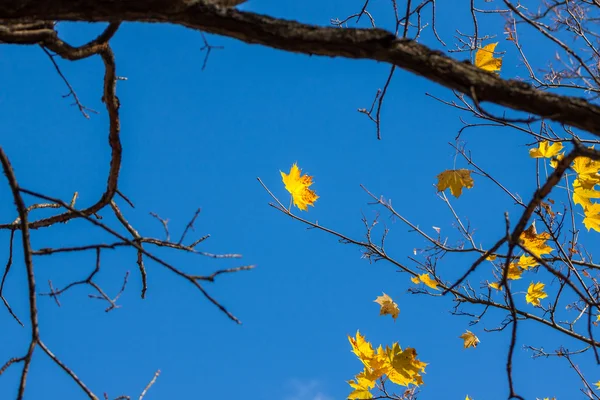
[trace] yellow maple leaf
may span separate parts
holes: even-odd
[[[475,334],[474,334],[468,330],[466,330],[466,332],[460,336],[458,337],[464,340],[464,348],[469,348],[471,347],[476,348],[476,347],[480,341]]]
[[[301,176],[301,170],[295,162],[291,168],[289,174],[280,171],[286,190],[291,193],[294,205],[301,210],[306,211],[308,210],[308,205],[313,206],[315,201],[319,198],[313,190],[308,188],[313,184],[311,176],[305,175]]]
[[[588,183],[586,183],[579,178],[578,178],[573,181],[573,200],[575,204],[580,204],[583,208],[592,204],[590,199],[595,198],[600,198],[600,191],[594,190],[595,182],[590,188]]]
[[[526,298],[527,303],[529,303],[535,306],[540,306],[540,300],[549,297],[544,291],[545,284],[539,282],[534,284],[533,281],[529,286],[527,291]]]
[[[584,209],[584,213],[585,217],[583,220],[584,225],[588,230],[593,229],[600,232],[600,204],[596,203],[597,204],[591,204]]]
[[[501,285],[501,282],[491,282],[493,283],[489,283],[488,286],[496,290],[500,291],[504,290],[503,289]]]
[[[429,287],[436,290],[439,290],[437,286],[437,282],[430,277],[428,273],[425,273],[411,278],[411,281],[416,284],[423,283]]]
[[[493,254],[489,254],[491,255],[488,255],[485,259],[489,261],[493,261],[496,260],[497,256],[498,255]]]
[[[458,198],[462,194],[462,190],[465,186],[468,190],[473,187],[474,183],[473,179],[471,177],[471,171],[467,169],[460,169],[458,170],[448,170],[444,171],[437,176],[438,181],[437,186],[437,191],[443,191],[450,188],[451,194]]]
[[[493,53],[498,43],[490,43],[482,48],[478,49],[475,55],[475,66],[476,66],[489,72],[493,72],[500,71],[502,64],[502,59],[498,58],[494,58],[494,54]]]
[[[556,142],[551,145],[550,146],[548,141],[543,141],[539,143],[538,148],[530,149],[529,151],[530,157],[535,158],[551,158],[558,155],[558,154],[563,148],[562,142]]]
[[[597,382],[593,384],[596,386],[599,391],[600,389],[600,381]]]
[[[374,382],[367,379],[363,377],[358,377],[358,375],[355,379],[347,382],[354,390],[353,392],[348,395],[347,399],[353,399],[351,400],[360,399],[372,399],[373,395],[371,394],[370,389],[374,387]]]
[[[375,353],[370,342],[366,341],[365,336],[361,335],[358,330],[355,338],[348,336],[352,349],[353,353],[362,361],[365,366],[369,366],[368,362],[375,354]]]
[[[415,349],[411,348],[406,348],[403,352],[398,343],[394,343],[391,348],[386,347],[386,354],[388,358],[389,366],[386,374],[390,381],[402,386],[407,386],[410,384],[419,385],[423,384],[423,380],[421,374],[425,372],[426,363],[417,360],[417,354]]]
[[[386,294],[384,292],[382,296],[378,296],[374,302],[378,303],[381,306],[380,311],[380,315],[391,315],[394,320],[395,321],[399,314],[399,309],[397,304]]]
[[[521,268],[516,264],[514,263],[510,263],[509,266],[507,274],[507,279],[512,280],[516,280],[521,279],[522,272],[523,272]]]
[[[587,157],[578,157],[574,159],[573,168],[576,172],[581,185],[585,189],[592,189],[594,185],[600,183],[600,174],[597,173],[600,169],[600,161],[593,160]]]
[[[518,266],[526,270],[537,265],[539,265],[538,264],[534,257],[523,254],[524,255],[521,255],[518,262]]]
[[[558,162],[564,158],[564,153],[563,155],[562,153],[557,155],[550,160],[550,164],[552,168],[556,168],[558,164]]]
[[[470,395],[467,395],[465,399],[466,400],[472,400],[474,399],[468,396]]]
[[[546,244],[546,241],[551,238],[550,234],[546,232],[538,234],[537,233],[534,222],[530,227],[521,233],[520,238],[522,245],[530,252],[538,257],[542,255],[551,253],[554,250]]]

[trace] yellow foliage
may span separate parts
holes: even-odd
[[[526,298],[527,303],[529,303],[535,306],[540,306],[540,300],[549,297],[544,291],[545,284],[539,282],[534,284],[533,281],[529,286],[527,291]]]
[[[315,201],[319,198],[313,190],[308,188],[313,184],[311,176],[305,175],[301,176],[301,170],[295,162],[290,170],[289,174],[280,171],[286,190],[291,193],[294,205],[296,205],[300,210],[307,211],[308,209],[308,205],[313,206]]]
[[[488,255],[485,259],[489,261],[493,261],[496,260],[497,256],[498,255],[493,254],[489,254],[491,255]]]
[[[348,399],[353,399],[351,400],[360,399],[372,399],[373,397],[370,391],[370,389],[374,387],[374,382],[362,377],[356,377],[355,380],[348,381],[348,384],[355,390],[348,395]]]
[[[476,52],[475,59],[475,66],[476,66],[489,72],[495,72],[500,71],[502,64],[502,59],[495,58],[493,53],[498,43],[491,43],[480,49]]]
[[[461,169],[457,170],[448,170],[444,171],[437,176],[438,181],[437,186],[437,191],[443,191],[450,188],[451,194],[457,198],[462,194],[462,189],[465,187],[469,189],[473,187],[474,182],[470,175],[471,171],[467,169]]]
[[[386,353],[388,357],[388,363],[389,367],[386,372],[386,374],[390,381],[402,386],[407,386],[410,384],[419,385],[423,384],[421,373],[425,373],[425,368],[427,364],[416,359],[417,354],[415,349],[411,348],[406,348],[403,352],[398,343],[394,343],[391,348],[386,347]]]
[[[386,294],[384,292],[382,296],[378,296],[374,302],[378,303],[381,306],[380,311],[380,315],[391,315],[395,321],[399,314],[399,310],[398,305]]]
[[[488,286],[496,290],[500,291],[504,290],[503,289],[500,282],[491,282],[493,283],[489,283]]]
[[[516,280],[521,279],[522,271],[517,264],[513,263],[510,263],[509,266],[507,274],[507,279],[512,280]]]
[[[416,284],[423,283],[429,287],[436,290],[439,290],[437,286],[437,282],[430,277],[428,273],[426,273],[411,278],[411,281]]]
[[[574,159],[573,168],[576,172],[581,185],[585,189],[591,190],[595,184],[600,183],[600,174],[597,173],[600,169],[600,161],[593,160],[589,158],[585,157],[578,157]]]
[[[411,348],[406,348],[403,352],[398,343],[393,343],[392,347],[383,348],[379,346],[376,353],[373,349],[372,345],[357,331],[355,338],[348,336],[352,349],[364,366],[364,370],[348,383],[354,390],[348,397],[348,399],[369,399],[373,397],[370,391],[375,385],[375,381],[385,375],[391,381],[399,385],[406,386],[411,384],[418,385],[423,384],[421,373],[425,373],[425,368],[427,364],[416,359],[417,354],[415,350]]]
[[[596,198],[600,198],[600,191],[594,190],[593,188],[595,184],[590,188],[585,188],[590,186],[579,178],[578,178],[573,181],[573,200],[575,204],[579,204],[585,208],[593,203],[589,199]]]
[[[584,213],[585,217],[583,220],[584,225],[588,230],[593,229],[600,232],[600,204],[596,203],[597,204],[591,204],[584,209]]]
[[[526,270],[530,268],[538,265],[538,264],[534,257],[523,254],[523,255],[520,256],[518,263],[518,265],[522,268]]]
[[[547,232],[545,232],[538,234],[537,233],[534,222],[532,225],[521,234],[520,237],[522,245],[530,252],[538,257],[545,254],[548,254],[554,250],[546,244],[546,241],[551,238],[550,234]]]
[[[558,154],[563,148],[562,142],[557,142],[550,145],[548,141],[543,141],[539,143],[538,148],[530,149],[529,151],[530,157],[535,158],[551,158],[558,155]]]
[[[596,386],[599,391],[600,389],[600,381],[597,382],[593,384]]]
[[[468,330],[466,330],[466,332],[460,336],[458,337],[464,340],[464,348],[468,348],[471,347],[476,348],[476,347],[480,341],[477,336]]]

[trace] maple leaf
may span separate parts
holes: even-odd
[[[368,362],[375,354],[375,353],[370,342],[366,341],[365,336],[361,335],[358,330],[355,338],[348,336],[353,352],[365,366],[369,366]]]
[[[534,257],[523,254],[523,255],[520,256],[518,263],[518,265],[522,268],[526,270],[537,265],[539,265],[538,264]]]
[[[516,280],[521,279],[522,271],[517,264],[513,263],[510,263],[509,266],[507,274],[507,279],[512,280]]]
[[[439,290],[437,286],[437,282],[430,277],[428,273],[426,273],[411,278],[411,281],[416,284],[423,283],[429,287],[436,290]]]
[[[554,157],[550,160],[550,165],[552,168],[556,168],[560,160],[561,160],[564,158],[564,154],[561,153]]]
[[[496,290],[500,291],[504,290],[503,289],[501,285],[501,282],[491,282],[493,283],[489,283],[488,286]]]
[[[538,235],[535,226],[534,222],[530,227],[521,233],[520,238],[522,245],[530,252],[538,257],[545,254],[548,254],[554,250],[544,242],[551,238],[550,233],[544,232]]]
[[[374,382],[362,377],[357,376],[355,379],[347,382],[354,390],[353,392],[349,394],[347,398],[352,400],[359,399],[372,399],[373,395],[371,394],[370,389],[374,387]]]
[[[286,190],[291,193],[294,205],[301,210],[306,211],[308,210],[308,205],[314,206],[314,202],[319,198],[313,190],[308,188],[313,184],[311,176],[305,175],[301,176],[301,170],[295,162],[291,168],[289,174],[280,171]]]
[[[529,152],[530,157],[535,158],[551,158],[558,155],[558,154],[563,148],[562,142],[557,142],[551,145],[550,146],[548,141],[543,141],[539,143],[538,148],[530,149]]]
[[[467,169],[460,169],[458,170],[448,170],[444,171],[437,176],[438,181],[437,186],[437,191],[443,191],[450,188],[451,194],[457,198],[462,194],[463,186],[468,189],[473,188],[474,182],[470,175],[471,171]]]
[[[590,186],[579,178],[578,178],[573,181],[573,200],[575,204],[580,204],[583,208],[592,204],[590,199],[595,198],[600,198],[600,191],[594,190],[593,188],[595,184],[590,187],[592,188],[585,188]]]
[[[498,255],[493,254],[489,254],[491,255],[488,255],[485,259],[489,261],[493,261],[496,260],[497,256]]]
[[[545,284],[539,282],[534,284],[533,281],[529,286],[527,291],[526,298],[527,303],[529,303],[535,306],[540,306],[540,300],[549,297],[544,291]]]
[[[407,386],[410,384],[419,385],[423,384],[421,373],[425,372],[426,363],[420,361],[416,359],[417,354],[415,349],[411,348],[406,348],[403,352],[398,343],[394,343],[391,348],[386,347],[386,352],[389,362],[389,368],[386,373],[386,374],[390,381],[402,386]]]
[[[493,53],[498,43],[490,43],[482,48],[478,49],[475,55],[475,66],[489,72],[493,72],[500,71],[502,64],[502,59],[498,58],[494,58],[494,54]]]
[[[584,189],[592,189],[594,185],[600,183],[600,174],[597,173],[600,169],[600,161],[593,160],[587,157],[578,157],[574,159],[573,168],[576,172],[578,176],[578,179]]]
[[[584,225],[588,230],[593,229],[600,232],[600,204],[591,204],[584,209],[584,213],[585,217],[583,220]]]
[[[596,386],[599,391],[600,389],[600,381],[597,382],[593,384]]]
[[[476,347],[480,341],[475,334],[474,334],[468,330],[466,330],[466,332],[460,336],[458,337],[464,340],[464,348],[468,348],[471,347],[476,348]]]
[[[399,310],[398,305],[386,294],[384,292],[382,296],[378,296],[374,302],[378,303],[381,307],[380,311],[380,315],[391,315],[394,320],[395,321],[399,314]]]

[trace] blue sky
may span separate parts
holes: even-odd
[[[347,381],[362,368],[345,337],[359,329],[376,345],[398,341],[402,347],[414,347],[427,366],[423,399],[504,399],[507,395],[505,368],[508,333],[483,333],[483,326],[494,328],[503,316],[492,313],[480,326],[468,327],[468,319],[449,315],[450,300],[408,295],[409,277],[385,263],[368,264],[356,247],[339,244],[335,238],[301,225],[268,206],[270,198],[255,179],[259,176],[286,205],[289,200],[279,176],[295,162],[314,178],[319,201],[301,216],[356,238],[363,238],[362,214],[371,219],[380,211],[382,224],[390,228],[388,251],[403,263],[424,240],[371,205],[359,185],[393,200],[395,209],[433,235],[432,225],[452,234],[452,217],[433,187],[437,173],[454,167],[453,142],[463,114],[426,96],[427,92],[450,100],[451,92],[404,71],[397,71],[383,108],[383,141],[377,141],[373,124],[355,109],[369,106],[376,91],[386,80],[389,66],[368,61],[322,58],[286,53],[209,35],[209,41],[226,49],[213,52],[204,72],[201,34],[175,26],[124,24],[112,42],[119,75],[128,79],[118,83],[122,125],[123,159],[119,188],[135,202],[135,210],[120,204],[127,217],[143,235],[163,237],[162,226],[147,213],[154,212],[168,219],[173,236],[178,237],[198,206],[202,209],[193,236],[212,235],[199,249],[210,253],[243,253],[242,260],[218,260],[166,251],[156,252],[183,269],[200,273],[254,263],[256,270],[221,277],[206,288],[244,323],[238,327],[187,284],[160,266],[148,261],[148,298],[142,301],[134,251],[103,252],[103,267],[97,281],[108,293],[117,293],[127,270],[131,272],[127,288],[118,303],[123,307],[105,314],[105,304],[88,298],[89,287],[76,288],[62,296],[60,309],[50,298],[39,298],[41,333],[47,345],[98,394],[137,396],[158,368],[163,372],[145,399],[224,399],[339,400],[349,393]],[[84,104],[100,112],[86,121],[63,95],[68,91],[41,49],[34,47],[1,46],[0,75],[5,77],[0,97],[3,125],[2,144],[23,187],[67,200],[78,190],[80,206],[90,204],[103,191],[108,160],[106,114],[101,102],[102,64],[97,58],[74,63],[58,62]],[[479,164],[528,200],[535,185],[535,162],[527,156],[529,138],[509,130],[477,128],[462,135]],[[574,398],[580,385],[573,371],[561,360],[533,360],[519,345],[533,344],[555,349],[561,341],[549,331],[527,323],[521,325],[515,368],[517,391],[527,399],[538,397]],[[517,218],[517,209],[490,184],[479,178],[474,188],[452,204],[478,228],[477,239],[487,247],[501,235],[506,210]],[[360,10],[359,2],[283,2],[252,0],[244,9],[321,25]],[[26,399],[84,397],[69,378],[38,350],[32,365]],[[57,287],[85,277],[93,268],[93,252],[35,259],[38,291],[45,292],[49,278]],[[32,232],[34,248],[112,241],[105,234],[80,221]],[[29,334],[2,310],[0,360],[24,354]],[[471,30],[466,2],[462,9],[440,3],[439,31],[449,44],[455,29]],[[18,315],[25,319],[27,308],[22,260],[17,259],[4,292]],[[502,75],[510,78],[523,73],[515,50],[503,41],[501,21],[491,20],[484,33],[499,35],[499,51],[507,50]],[[101,25],[59,24],[59,33],[73,44],[84,43],[102,29]],[[374,300],[383,291],[399,302],[400,316],[396,322],[381,316]],[[11,367],[0,379],[0,398],[12,398],[21,368]],[[16,216],[8,190],[0,190],[0,221],[12,221]],[[482,339],[478,349],[464,350],[458,335],[471,328]],[[469,263],[469,259],[451,258],[443,266],[450,275]],[[7,256],[8,232],[0,232],[0,260]],[[373,6],[383,22],[390,15],[387,2]],[[438,47],[427,29],[422,42]],[[595,369],[586,361],[579,365],[594,373]]]

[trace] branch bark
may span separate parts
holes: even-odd
[[[30,23],[41,20],[64,21],[111,22],[130,21],[177,24],[190,28],[234,38],[245,42],[303,54],[358,59],[368,59],[392,64],[426,78],[448,88],[463,93],[479,102],[486,101],[581,129],[600,137],[600,108],[582,98],[563,96],[538,90],[523,82],[512,80],[506,80],[477,68],[470,63],[458,61],[411,40],[397,38],[390,32],[380,29],[363,29],[320,27],[212,5],[200,0],[131,0],[125,1],[103,0],[5,0],[0,3],[0,23]]]

